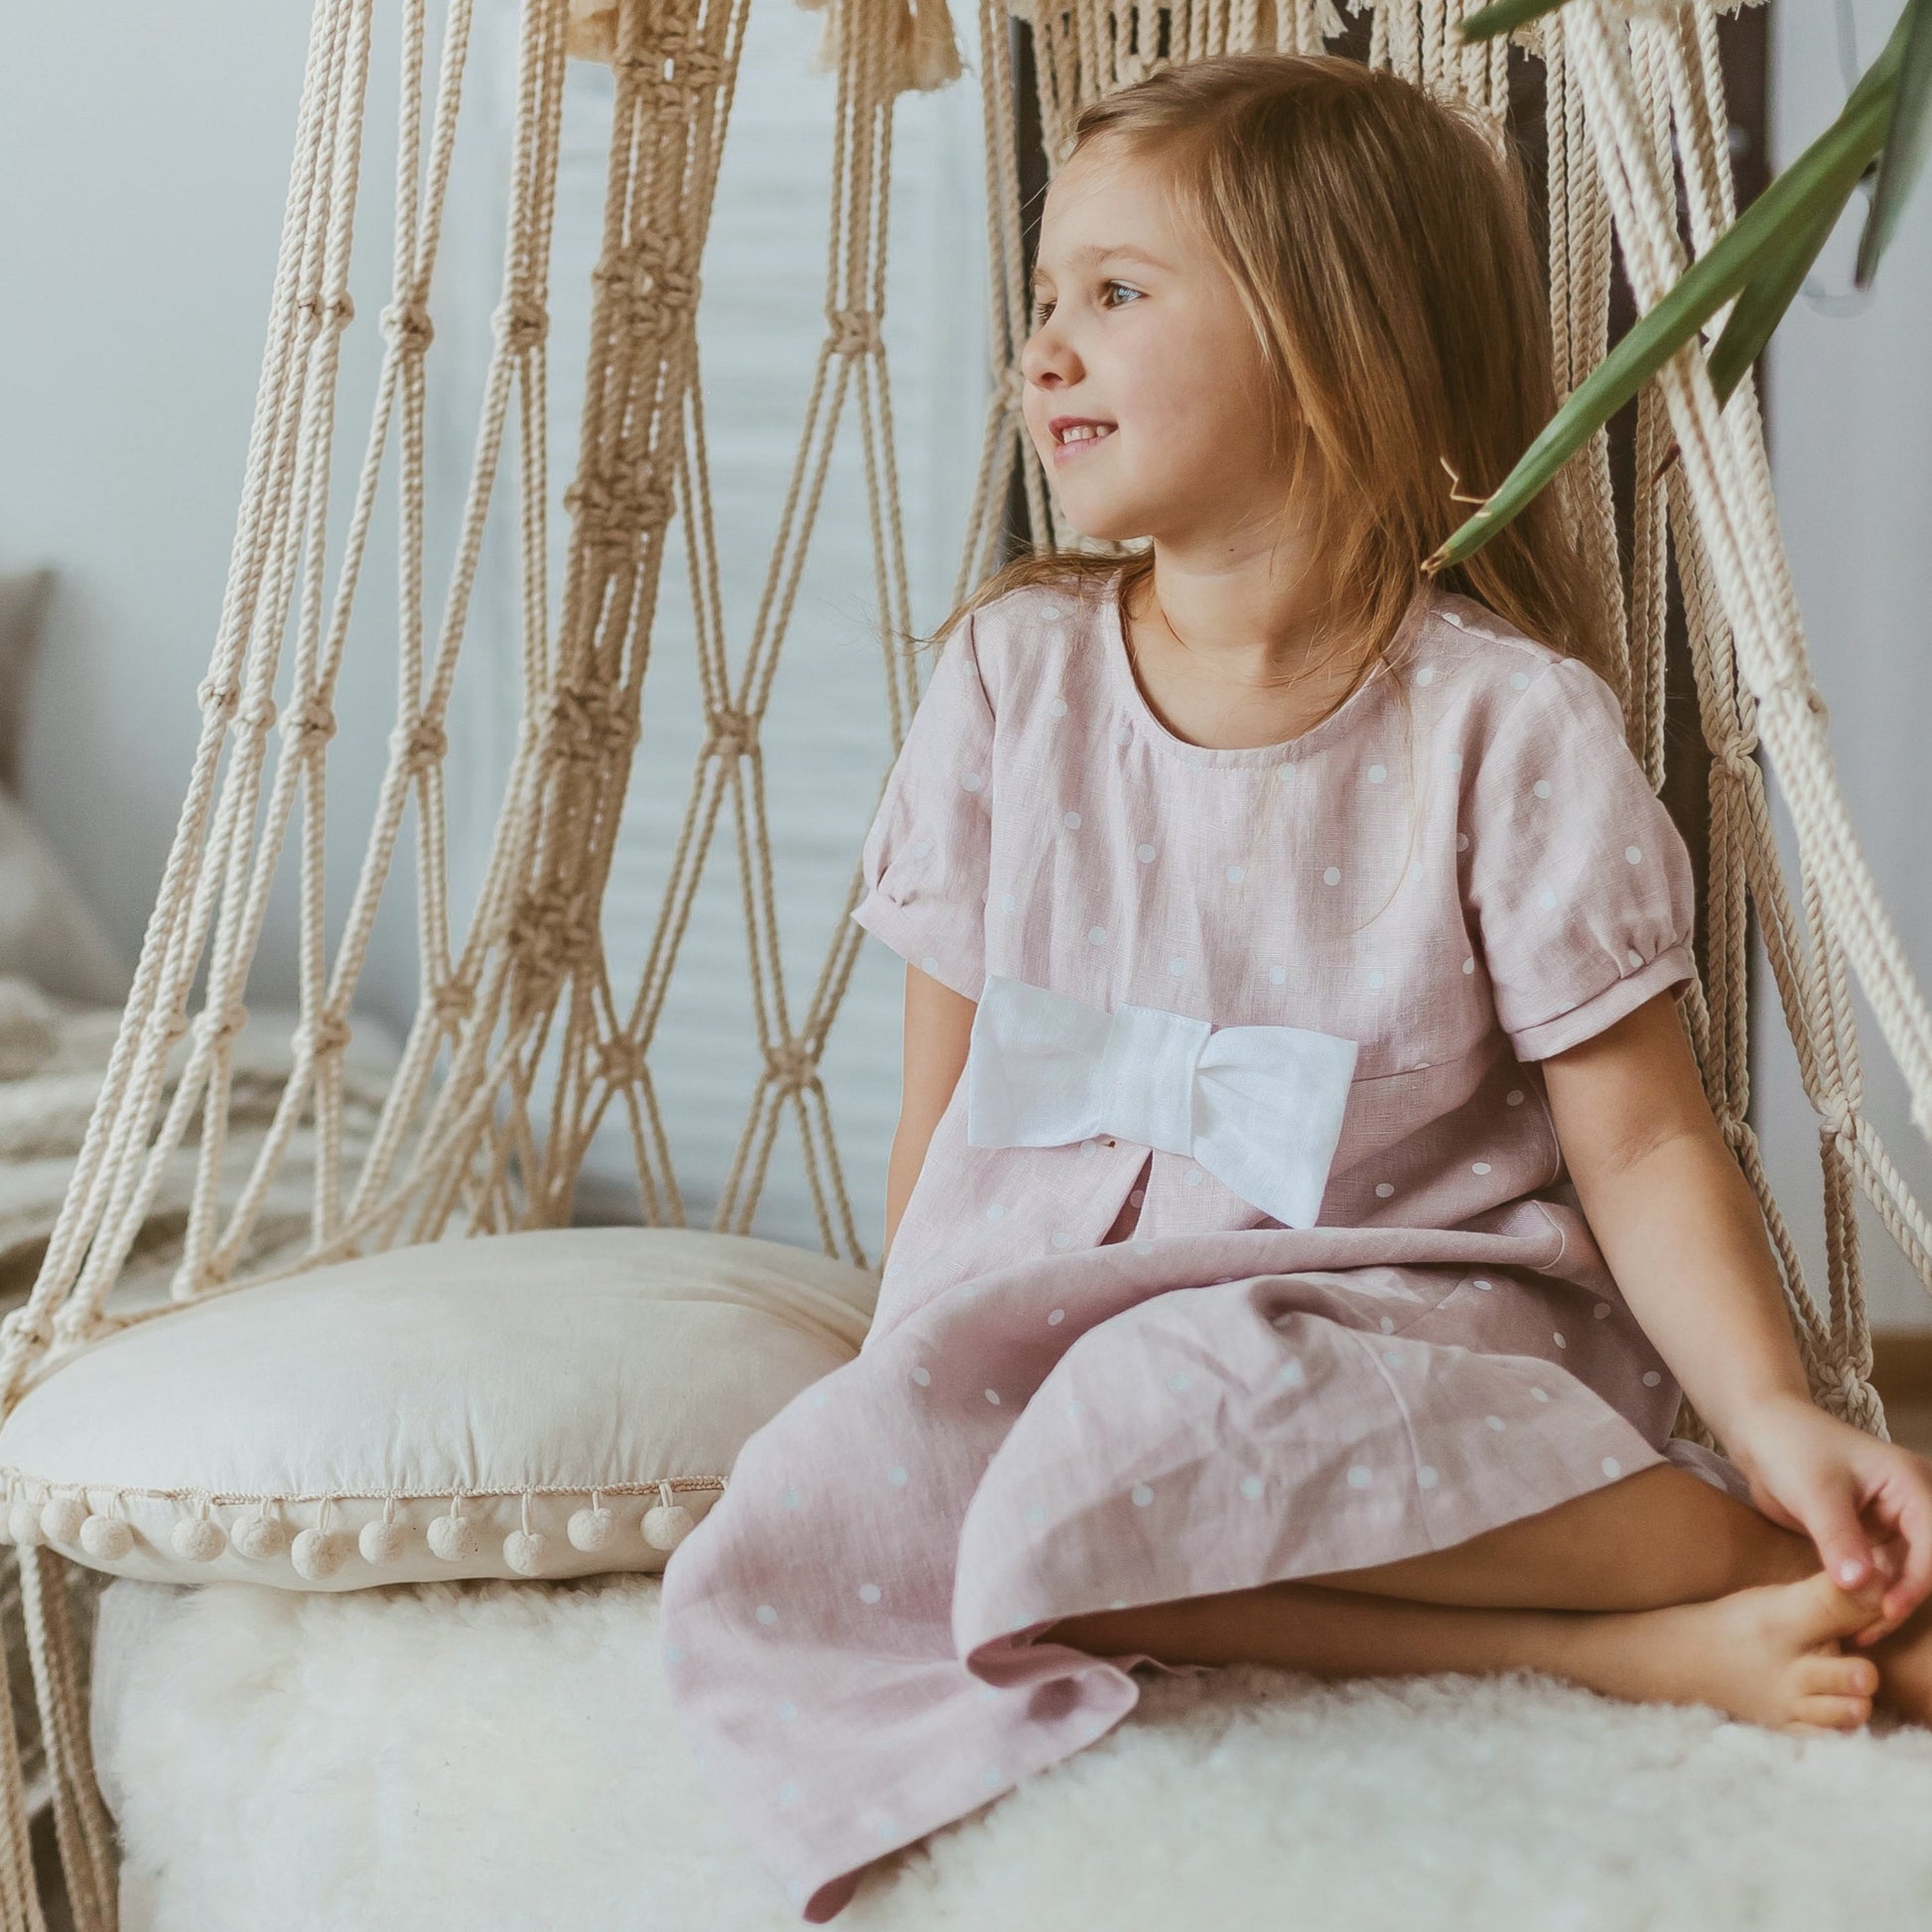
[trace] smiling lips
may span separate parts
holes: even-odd
[[[1114,433],[1115,425],[1093,419],[1055,418],[1047,426],[1054,439],[1054,462],[1063,461],[1104,441]]]

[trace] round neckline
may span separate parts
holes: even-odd
[[[1142,730],[1156,745],[1192,765],[1250,766],[1291,762],[1305,751],[1334,733],[1361,708],[1371,692],[1378,689],[1434,602],[1434,589],[1426,580],[1419,586],[1386,653],[1369,675],[1334,711],[1290,739],[1249,747],[1215,748],[1196,745],[1173,733],[1158,717],[1141,688],[1128,651],[1121,606],[1122,572],[1109,579],[1101,611],[1109,677]]]

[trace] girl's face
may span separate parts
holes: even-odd
[[[1203,563],[1246,547],[1242,532],[1259,539],[1280,515],[1288,483],[1269,448],[1269,375],[1259,343],[1226,269],[1181,224],[1156,172],[1103,140],[1067,161],[1048,190],[1043,209],[1034,292],[1033,332],[1022,354],[1025,420],[1067,521],[1090,539],[1117,541],[1151,536],[1167,549],[1194,551]]]

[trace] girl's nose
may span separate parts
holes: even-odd
[[[1023,348],[1020,360],[1021,374],[1029,382],[1047,388],[1070,379],[1074,358],[1064,343],[1056,334],[1050,320],[1031,336]]]

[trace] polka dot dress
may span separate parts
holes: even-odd
[[[1102,1735],[1135,1705],[1145,1654],[1103,1658],[1051,1641],[1057,1619],[1379,1564],[1455,1543],[1669,1459],[1741,1496],[1745,1485],[1724,1458],[1669,1438],[1680,1391],[1622,1301],[1564,1173],[1538,1064],[1692,977],[1689,853],[1625,744],[1616,698],[1601,678],[1462,598],[1425,587],[1380,669],[1327,718],[1285,745],[1202,749],[1167,730],[1136,682],[1111,579],[1103,587],[1018,590],[961,621],[934,667],[865,843],[859,923],[895,953],[974,1001],[997,973],[1111,1011],[1128,1002],[1222,1026],[1305,1028],[1357,1041],[1353,1081],[1315,1226],[1286,1228],[1188,1157],[1102,1131],[1059,1147],[970,1146],[962,1080],[937,1128],[894,1241],[865,1348],[751,1436],[720,1498],[666,1565],[663,1660],[677,1722],[717,1799],[807,1923],[838,1914],[870,1863],[972,1811]]]

